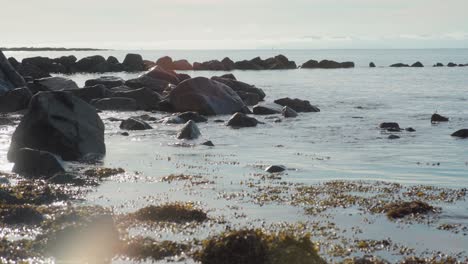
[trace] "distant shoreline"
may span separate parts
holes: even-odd
[[[4,47],[0,47],[0,50],[5,51],[105,51],[110,49],[105,49],[87,48],[73,48],[53,47],[9,47],[11,48]]]

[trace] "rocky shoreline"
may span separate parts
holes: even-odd
[[[153,129],[151,122],[183,125],[175,137],[180,140],[188,141],[199,138],[203,133],[196,124],[208,122],[208,117],[219,115],[231,115],[224,125],[237,129],[262,125],[259,116],[275,116],[270,122],[282,122],[282,118],[295,118],[306,112],[320,112],[319,108],[305,99],[283,97],[267,102],[268,96],[262,89],[239,80],[232,74],[210,77],[192,77],[174,70],[187,69],[189,64],[164,57],[153,64],[143,60],[139,54],[129,54],[121,64],[114,58],[88,57],[78,61],[70,56],[57,59],[38,58],[26,59],[20,64],[0,53],[0,110],[4,122],[11,121],[10,126],[17,124],[10,117],[15,114],[21,118],[12,136],[7,158],[14,163],[13,174],[3,173],[6,184],[0,182],[0,226],[38,226],[45,232],[34,239],[14,241],[2,240],[0,246],[0,256],[12,261],[48,257],[64,260],[108,261],[116,256],[124,256],[134,260],[150,259],[158,260],[183,254],[202,263],[278,263],[326,263],[308,235],[304,235],[300,227],[278,229],[276,233],[258,229],[228,230],[201,242],[195,240],[185,243],[130,237],[128,228],[135,225],[168,223],[182,229],[190,225],[195,229],[201,222],[221,226],[225,220],[210,218],[207,212],[189,203],[174,203],[149,206],[131,213],[119,215],[100,207],[73,206],[71,202],[79,197],[81,190],[98,185],[108,177],[125,173],[124,169],[103,168],[99,165],[107,150],[104,136],[105,126],[99,114],[103,111],[147,111],[148,115],[135,116],[122,120],[116,119],[124,137],[133,131]],[[329,208],[355,205],[373,214],[384,214],[390,219],[416,219],[440,212],[431,204],[437,201],[451,203],[465,198],[466,190],[423,188],[412,190],[397,185],[332,182],[319,186],[294,185],[277,182],[267,185],[251,180],[247,186],[253,192],[248,196],[256,204],[278,203],[284,205],[301,207],[309,214],[316,214]],[[288,69],[297,68],[296,64],[282,55],[265,60],[255,59],[250,61],[234,62],[226,60],[194,64],[192,70],[227,70],[227,65],[237,68],[261,70]],[[85,87],[80,87],[69,78],[44,76],[51,73],[104,72],[109,71],[146,71],[137,78],[126,80],[113,76],[104,76],[86,81]],[[353,62],[309,61],[304,68],[353,68]],[[403,131],[414,132],[413,128],[401,128],[399,124],[391,121],[380,123],[379,130],[392,133],[388,139],[398,139],[397,134]],[[458,263],[450,257],[443,256],[432,259],[407,257],[400,263]],[[264,179],[275,181],[287,168],[281,165],[272,165],[265,169]],[[342,252],[343,263],[388,263],[383,260],[369,256],[361,258],[347,258],[346,252]],[[355,247],[371,251],[373,247],[390,247],[391,242],[357,241]],[[450,122],[449,118],[434,113],[431,123]],[[468,129],[460,129],[452,134],[453,137],[468,138]],[[377,194],[366,199],[356,195],[348,195],[345,191]],[[155,111],[167,113],[169,117],[157,119],[149,115]],[[169,177],[171,181],[193,180],[182,175]],[[67,169],[66,163],[74,163],[73,170]],[[205,142],[200,145],[214,146],[213,142]],[[99,243],[103,245],[98,251],[93,247]],[[404,196],[411,201],[403,200],[398,196]]]

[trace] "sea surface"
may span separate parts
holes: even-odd
[[[107,153],[103,166],[124,168],[129,174],[124,177],[111,179],[89,193],[86,203],[112,206],[117,212],[130,212],[147,205],[169,201],[196,201],[213,216],[223,216],[231,221],[234,227],[257,226],[265,223],[309,221],[321,218],[305,215],[300,208],[277,205],[262,206],[240,199],[223,199],[223,194],[249,192],[242,182],[262,173],[265,166],[276,164],[286,166],[288,170],[281,179],[293,183],[314,184],[332,180],[358,180],[396,182],[405,185],[427,185],[452,188],[468,188],[468,140],[454,138],[449,135],[457,130],[468,127],[468,67],[432,67],[436,62],[464,64],[468,63],[468,49],[437,49],[433,50],[292,50],[132,51],[64,52],[5,52],[7,56],[13,56],[18,59],[35,56],[56,57],[73,54],[79,58],[96,54],[116,56],[121,62],[127,53],[140,53],[144,59],[154,60],[167,54],[174,59],[187,59],[191,62],[229,57],[235,61],[259,56],[263,58],[283,54],[299,65],[310,59],[320,60],[353,61],[357,64],[354,69],[308,69],[265,71],[232,71],[237,79],[264,89],[267,102],[283,97],[306,99],[321,109],[320,113],[300,113],[299,117],[276,123],[265,117],[257,117],[264,123],[254,128],[232,129],[213,121],[217,119],[227,120],[229,116],[210,117],[207,123],[198,124],[203,137],[193,142],[177,140],[175,136],[181,125],[151,124],[155,129],[141,132],[131,132],[129,137],[121,137],[117,122],[110,122],[105,118],[134,116],[142,113],[125,113],[105,112],[100,115],[105,120]],[[347,217],[348,212],[337,209],[333,219],[339,226],[362,226],[364,236],[379,239],[391,237],[393,241],[415,248],[417,253],[434,250],[467,256],[468,236],[439,230],[429,225],[404,226],[376,217],[374,224],[364,224],[362,219],[356,215]],[[462,201],[444,207],[441,223],[448,222],[468,226],[468,202]],[[183,183],[161,183],[160,178],[170,174],[203,175],[213,183],[200,187],[186,188]],[[402,128],[413,127],[417,132],[398,132],[400,139],[388,140],[389,133],[381,131],[377,126],[383,122],[398,122]],[[6,155],[12,128],[0,132],[0,169],[9,170],[12,165],[7,162]],[[67,76],[82,86],[86,80],[100,76],[96,74],[78,74]],[[401,62],[410,64],[421,61],[426,68],[389,68],[390,64]],[[437,113],[450,117],[450,122],[433,125],[430,121],[431,114]],[[215,231],[206,226],[195,232],[195,237],[204,238]],[[224,74],[220,72],[201,71],[188,73],[192,76],[211,76]],[[150,231],[156,237],[178,237],[169,231]],[[400,258],[386,251],[374,253],[393,261]],[[140,73],[111,73],[126,79],[137,77]],[[196,145],[209,139],[215,144],[214,148]],[[165,113],[150,113],[158,119],[169,115]],[[226,208],[240,206],[236,214]],[[368,68],[369,62],[374,62],[378,68]],[[243,213],[247,217],[237,218],[237,213]]]

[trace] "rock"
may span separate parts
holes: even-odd
[[[39,79],[44,78],[51,77],[51,76],[48,71],[45,71],[38,67],[38,66],[31,64],[20,64],[17,69],[18,73],[20,74],[24,77],[29,77],[33,79]]]
[[[34,178],[40,178],[44,177],[48,178],[60,172],[64,172],[65,170],[62,165],[58,158],[49,152],[36,150],[28,148],[20,148],[16,154],[15,164],[12,171],[19,174]]]
[[[134,89],[141,88],[149,88],[154,91],[160,94],[162,94],[165,90],[169,88],[170,84],[169,82],[157,79],[151,77],[146,75],[143,75],[139,77],[134,79],[126,80],[125,85],[129,87]]]
[[[390,65],[390,67],[411,67],[407,64],[399,63],[394,64]]]
[[[279,105],[275,103],[264,103],[262,104],[258,104],[253,107],[253,114],[256,115],[269,115],[278,114],[282,112],[282,107]]]
[[[392,139],[399,139],[400,137],[396,135],[392,135],[394,134],[390,135],[389,134],[388,139],[394,140]]]
[[[79,88],[77,84],[72,80],[67,78],[61,77],[47,77],[49,78],[45,78],[39,79],[34,81],[34,84],[39,86],[42,87],[43,92],[44,91],[57,91],[64,90],[77,89]]]
[[[151,61],[147,60],[143,60],[144,67],[146,71],[156,66],[157,66],[156,62]]]
[[[282,110],[282,115],[286,118],[293,118],[298,116],[297,112],[291,108],[287,106],[284,106]]]
[[[134,111],[138,110],[137,103],[135,99],[123,97],[113,97],[111,98],[106,98],[94,100],[91,101],[91,104],[95,107],[100,110],[109,111]]]
[[[138,54],[127,54],[122,64],[124,66],[125,70],[131,72],[139,71],[143,71],[146,69],[145,68],[142,56]]]
[[[7,59],[10,64],[13,68],[17,70],[18,68],[21,64],[22,63],[20,63],[15,59],[17,58],[11,57],[10,57]]]
[[[236,112],[244,112],[248,113],[249,111],[239,96],[228,86],[218,82],[210,80],[204,77],[197,77],[185,81],[180,84],[169,93],[169,101],[173,108],[173,110],[179,112],[194,111],[204,115],[232,114]]]
[[[158,109],[158,104],[161,100],[161,98],[159,94],[148,88],[139,88],[141,89],[130,90],[132,91],[115,92],[114,95],[116,97],[121,97],[134,99],[136,101],[137,107],[138,109],[147,111],[154,110]]]
[[[354,63],[352,62],[338,62],[330,60],[323,60],[318,63],[318,68],[326,69],[330,69],[347,68],[352,68],[354,67]]]
[[[181,73],[176,73],[176,76],[180,81],[181,82],[185,80],[191,79],[192,77],[190,75]]]
[[[302,64],[301,68],[306,69],[310,69],[319,68],[319,62],[315,60],[310,60],[308,61],[303,64]]]
[[[297,112],[320,112],[320,110],[318,107],[311,105],[309,101],[305,100],[297,99],[293,99],[286,97],[288,98],[281,98],[274,101],[277,104],[283,106],[287,106]]]
[[[215,146],[212,141],[207,141],[200,144],[202,145],[212,147],[214,147]]]
[[[186,71],[193,70],[193,66],[186,60],[177,60],[173,62],[173,70],[177,70]]]
[[[143,75],[145,75],[155,79],[166,81],[172,84],[176,85],[180,83],[180,81],[177,77],[176,74],[171,72],[167,71],[159,66],[158,66],[151,68],[148,72]]]
[[[177,117],[184,121],[183,122],[183,123],[187,122],[190,120],[194,121],[196,123],[205,122],[209,121],[205,117],[201,115],[196,112],[186,112],[179,114]]]
[[[106,61],[108,62],[106,63],[113,64],[120,64],[119,60],[115,57],[113,56],[109,56]]]
[[[8,160],[14,162],[19,149],[24,148],[30,148],[53,153],[68,161],[73,160],[79,160],[91,155],[104,155],[106,151],[104,140],[104,125],[102,121],[94,108],[77,97],[65,92],[41,92],[32,97],[27,113],[23,117],[20,123],[13,134],[8,155]]]
[[[162,69],[170,71],[174,70],[174,67],[172,58],[168,56],[165,56],[160,58],[156,61],[156,65],[161,67]]]
[[[253,127],[257,126],[258,122],[257,119],[248,116],[242,113],[235,113],[228,121],[226,125],[229,126],[238,128],[243,127]]]
[[[415,62],[415,63],[410,66],[412,67],[424,67],[424,66],[421,62],[417,61],[419,62]]]
[[[265,169],[266,172],[273,173],[278,173],[282,172],[286,170],[286,167],[282,165],[272,165]]]
[[[121,122],[120,127],[121,129],[128,130],[143,130],[152,129],[152,128],[149,124],[142,120],[135,118],[129,118]]]
[[[5,92],[14,88],[22,87],[26,87],[26,83],[24,79],[15,69],[10,63],[1,50],[0,51],[0,93]]]
[[[234,80],[237,80],[235,76],[233,74],[229,73],[230,74],[225,74],[218,77],[228,79]]]
[[[162,123],[165,124],[183,124],[187,122],[188,121],[186,121],[182,119],[177,116],[168,116],[170,117],[166,117],[161,120]]]
[[[144,114],[142,115],[141,115],[137,117],[135,118],[137,118],[144,121],[157,121],[158,119],[156,117],[148,115],[149,114]]]
[[[382,123],[378,126],[382,129],[386,129],[389,130],[387,129],[399,130],[397,131],[401,130],[399,124],[394,122],[386,122]]]
[[[178,133],[177,136],[178,139],[186,139],[190,140],[198,138],[201,134],[197,126],[194,121],[190,120],[189,120]]]
[[[227,78],[223,78],[214,76],[214,77],[210,78],[215,81],[220,82],[228,86],[233,90],[236,92],[240,92],[253,93],[258,95],[260,100],[264,99],[266,95],[263,90],[249,84],[235,80]]]
[[[220,62],[224,65],[224,69],[227,71],[230,71],[235,69],[236,65],[235,64],[230,58],[227,57],[225,58]]]
[[[433,67],[443,67],[444,65],[443,64],[439,62],[440,63],[436,63]]]
[[[122,78],[113,76],[101,76],[101,77],[94,79],[87,80],[85,83],[85,86],[94,86],[100,84],[104,85],[105,87],[110,89],[111,88],[120,86],[124,85],[125,81]]]
[[[468,138],[468,129],[463,129],[459,130],[453,133],[451,136],[456,137],[464,138]]]
[[[64,72],[63,73],[69,74],[74,73],[74,68],[76,61],[77,63],[77,59],[75,56],[71,55],[69,56],[62,56],[58,58],[53,59],[54,62],[63,66],[64,68]]]
[[[458,65],[452,62],[450,62],[446,65],[449,67],[455,67]]]
[[[84,72],[93,73],[97,72],[102,73],[109,71],[108,63],[104,57],[99,55],[94,55],[96,56],[91,56],[83,58],[79,60],[75,63],[74,68],[76,72]]]
[[[236,92],[242,100],[246,106],[253,106],[258,104],[261,100],[259,95],[257,93],[253,93],[241,91],[236,91]]]
[[[369,66],[370,68],[374,68],[377,66],[373,63],[375,62],[370,62]]]
[[[30,58],[26,58],[22,60],[22,64],[25,65],[33,65],[48,73],[66,73],[66,67],[60,63],[58,63],[52,59],[45,57],[32,57]]]
[[[129,133],[127,132],[122,132],[121,135],[124,136],[129,136]]]
[[[31,91],[27,88],[16,88],[18,89],[11,90],[1,95],[0,96],[0,113],[5,113],[14,112],[25,109],[27,108],[32,96],[32,95]]]
[[[409,127],[405,129],[407,132],[416,132],[416,130],[414,128],[410,127]]]
[[[98,99],[108,98],[113,96],[113,94],[111,90],[107,89],[104,85],[99,84],[93,86],[76,89],[67,90],[66,92],[68,92],[72,94],[89,103],[93,100]]]
[[[431,119],[431,123],[446,122],[450,121],[449,120],[449,118],[442,116],[436,113],[432,115]]]
[[[235,69],[242,70],[261,70],[265,69],[261,66],[250,61],[246,60],[242,61],[235,62]]]
[[[86,184],[86,180],[82,178],[78,175],[71,173],[64,172],[60,172],[56,174],[47,179],[48,183],[59,184],[70,184],[78,186],[82,186]]]

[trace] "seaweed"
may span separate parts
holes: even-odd
[[[133,218],[140,221],[162,221],[179,223],[192,222],[202,222],[208,219],[207,214],[203,211],[194,207],[193,203],[185,203],[177,202],[175,203],[170,203],[158,206],[148,206],[141,209],[130,215],[132,219]]]

